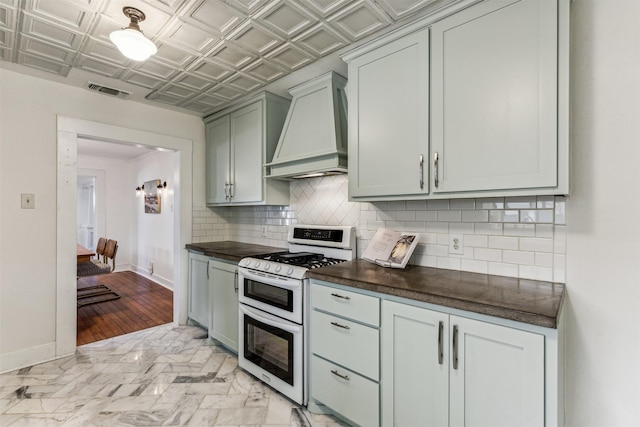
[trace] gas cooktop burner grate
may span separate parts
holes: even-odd
[[[276,253],[254,256],[254,258],[262,259],[268,261],[299,266],[311,269],[337,264],[345,261],[346,260],[325,257],[323,254],[306,252],[293,253],[291,252],[279,252],[281,253]]]

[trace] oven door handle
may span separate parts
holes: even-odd
[[[252,317],[261,322],[270,326],[274,327],[293,333],[299,333],[302,331],[302,327],[300,326],[291,325],[271,316],[267,315],[244,305],[240,303],[239,308],[243,313]]]
[[[277,287],[293,290],[299,289],[301,288],[301,284],[300,280],[295,279],[281,278],[275,276],[265,275],[260,275],[256,274],[249,270],[243,268],[239,268],[239,271],[242,276],[246,277],[258,282]]]

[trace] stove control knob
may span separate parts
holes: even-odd
[[[294,269],[291,267],[289,267],[286,272],[287,275],[289,275],[293,274]]]
[[[282,268],[282,266],[278,265],[276,265],[275,270],[275,272],[280,272]]]
[[[249,266],[251,264],[251,260],[247,259],[244,261],[244,265],[247,266]]]
[[[257,260],[254,264],[254,267],[257,268],[260,266],[260,262],[258,261]]]
[[[268,270],[270,269],[270,265],[269,263],[265,263],[264,268],[264,270]]]

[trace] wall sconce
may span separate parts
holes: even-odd
[[[153,55],[157,52],[157,48],[153,42],[146,38],[139,26],[138,23],[145,20],[145,14],[141,11],[133,7],[125,6],[123,10],[124,15],[131,19],[128,27],[112,32],[109,36],[111,40],[122,53],[127,58],[137,61],[143,61]]]
[[[162,194],[164,189],[166,189],[167,185],[166,181],[164,181],[163,184],[158,184],[157,189],[158,194]]]
[[[139,185],[136,189],[136,196],[141,196],[144,192],[144,185],[140,186]]]

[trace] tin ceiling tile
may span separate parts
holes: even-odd
[[[289,39],[293,37],[308,28],[312,25],[317,22],[317,18],[309,12],[295,4],[286,0],[280,0],[264,8],[261,12],[256,15],[256,19],[259,19],[266,27],[279,34],[284,38]]]
[[[185,68],[196,59],[197,55],[166,43],[156,45],[158,50],[156,54],[153,58],[157,61],[164,62],[167,66],[179,69]]]
[[[82,33],[72,31],[65,27],[26,15],[24,15],[22,26],[22,32],[27,35],[32,36],[55,43],[58,43],[69,49],[78,49],[82,41],[83,37]]]
[[[293,40],[297,44],[312,52],[315,56],[322,57],[348,44],[348,40],[337,32],[324,23],[320,22]]]
[[[23,52],[18,52],[17,63],[36,69],[43,71],[48,72],[62,76],[66,76],[69,72],[71,68],[70,66],[66,64],[53,61],[37,56],[27,54]]]
[[[392,23],[391,19],[382,11],[367,0],[359,0],[348,7],[331,16],[327,21],[337,27],[352,40],[357,40],[362,38],[379,30]]]
[[[188,21],[193,21],[199,26],[213,30],[215,34],[222,35],[227,35],[247,17],[239,11],[217,0],[201,0],[194,3],[186,15]]]
[[[228,3],[233,7],[239,10],[248,16],[254,14],[261,8],[271,0],[228,0]]]
[[[48,43],[35,38],[23,36],[20,41],[19,50],[27,54],[45,58],[51,60],[71,65],[76,55],[76,51],[64,49],[54,44]]]
[[[179,21],[175,21],[166,32],[162,39],[175,45],[179,46],[184,49],[201,55],[207,53],[214,45],[220,41],[220,38],[199,28],[184,22]]]
[[[91,10],[87,10],[83,8],[84,4],[76,2],[74,3],[62,1],[40,0],[26,0],[25,10],[25,14],[56,23],[69,29],[78,32],[86,32],[94,16]]]
[[[180,105],[183,101],[183,99],[160,91],[155,91],[144,97],[147,99],[175,106]]]
[[[266,55],[267,58],[286,68],[289,72],[300,68],[312,62],[314,58],[312,56],[301,49],[297,48],[291,43],[285,43],[284,45]]]
[[[112,44],[103,42],[103,41],[93,39],[89,39],[86,44],[83,50],[86,56],[102,61],[118,65],[121,67],[125,67],[133,62],[127,58]]]
[[[319,16],[325,18],[339,10],[347,6],[352,3],[352,0],[292,0],[301,5],[305,8],[311,10]]]
[[[5,5],[0,4],[0,27],[8,28],[11,29],[15,29],[17,17],[16,9]]]
[[[12,49],[14,39],[14,35],[13,31],[12,31],[5,29],[0,28],[0,47],[8,49]]]
[[[155,90],[167,83],[165,80],[136,71],[132,70],[129,70],[121,76],[120,79],[121,80],[128,83],[143,87],[148,89]]]
[[[92,72],[100,75],[112,78],[118,78],[122,74],[124,69],[122,67],[114,66],[113,63],[103,61],[83,55],[81,55],[77,63],[77,67],[86,71]]]
[[[140,70],[141,72],[169,81],[180,72],[174,68],[155,60],[150,59],[141,63],[135,63],[134,69]]]
[[[223,83],[240,91],[248,92],[253,90],[259,87],[262,83],[258,80],[256,80],[246,75],[240,73],[236,73],[236,74],[229,78],[224,81]]]
[[[255,55],[238,47],[233,46],[228,42],[224,42],[214,49],[214,50],[209,56],[209,57],[222,62],[235,69],[238,69],[257,58]]]
[[[204,79],[216,82],[220,81],[231,74],[232,72],[230,69],[220,64],[214,62],[205,58],[201,58],[189,67],[189,72],[196,75],[200,76]]]
[[[252,77],[256,79],[261,80],[266,83],[273,81],[281,77],[287,73],[281,68],[275,65],[270,63],[263,59],[259,59],[245,68],[244,67],[243,72]]]
[[[169,84],[164,87],[160,88],[157,92],[161,92],[162,93],[171,95],[177,98],[182,98],[183,101],[196,95],[196,91],[192,89],[179,85],[173,84]]]
[[[203,104],[209,107],[209,109],[214,109],[219,108],[224,105],[228,102],[226,99],[220,98],[207,93],[197,96],[194,100],[199,104]]]
[[[174,80],[174,83],[178,84],[185,87],[189,88],[195,91],[202,92],[210,88],[213,84],[210,80],[206,80],[197,76],[188,74],[183,74]]]
[[[257,55],[263,55],[270,50],[285,42],[282,38],[264,28],[262,28],[254,21],[247,21],[232,33],[229,37],[233,42],[243,48],[252,52]]]
[[[12,56],[12,49],[11,49],[0,47],[0,60],[10,61]]]
[[[456,0],[375,0],[377,4],[389,14],[396,21],[407,17],[419,11],[428,8],[435,10],[445,6]]]
[[[233,88],[222,85],[218,85],[211,89],[207,93],[226,100],[227,101],[231,101],[238,98],[245,94],[241,91],[237,90]]]

